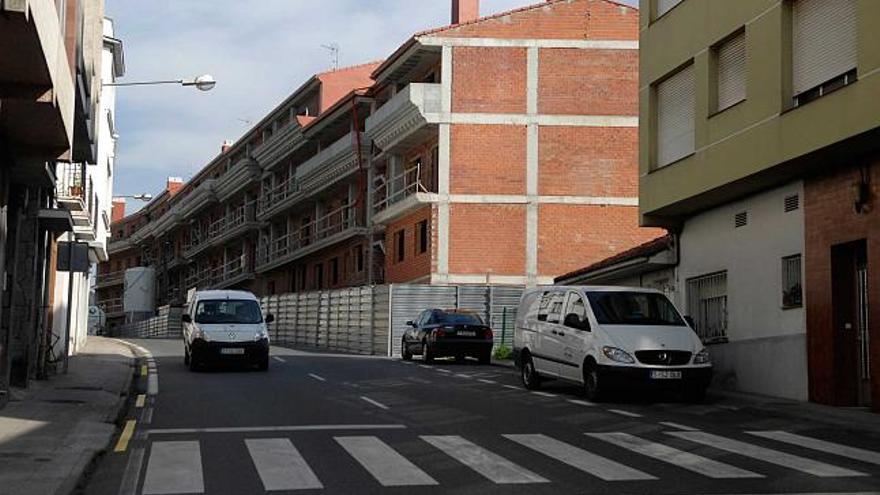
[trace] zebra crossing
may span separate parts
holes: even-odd
[[[555,481],[541,469],[547,461],[604,482],[653,482],[678,476],[683,470],[711,479],[766,479],[778,474],[780,467],[785,472],[819,478],[852,478],[878,475],[870,465],[880,465],[880,453],[785,431],[747,431],[742,435],[760,440],[764,445],[696,430],[684,431],[664,431],[661,435],[675,446],[661,440],[644,438],[645,434],[621,432],[583,432],[589,444],[603,447],[601,455],[576,444],[578,439],[556,437],[544,434],[502,434],[499,441],[509,443],[510,449],[524,447],[516,461],[509,459],[508,449],[499,450],[498,443],[465,438],[458,435],[414,435],[406,450],[411,457],[413,444],[436,455],[446,456],[457,469],[469,470],[491,483],[501,485],[546,484]],[[320,472],[308,458],[313,453],[305,442],[297,447],[297,438],[279,437],[275,438],[246,438],[242,440],[247,456],[242,456],[244,465],[222,466],[224,470],[248,470],[255,473],[265,491],[319,490],[337,473]],[[335,455],[348,455],[362,472],[382,487],[440,486],[433,463],[426,463],[424,457],[409,458],[391,440],[365,434],[331,437]],[[141,493],[145,495],[205,493],[206,477],[204,466],[217,464],[203,458],[202,440],[154,440],[150,442]],[[638,468],[620,462],[623,458],[636,461],[643,458],[668,466],[669,470],[646,469],[643,462]],[[528,459],[535,455],[542,459],[537,468],[522,462],[524,454]],[[839,458],[844,467],[807,456],[818,453],[823,459]],[[738,459],[748,460],[748,469],[732,465]],[[767,469],[755,469],[756,464]]]

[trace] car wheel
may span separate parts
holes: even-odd
[[[433,362],[434,358],[433,354],[430,349],[427,343],[423,341],[422,346],[422,353],[423,359],[426,363],[430,363]]]
[[[479,358],[479,363],[484,365],[492,363],[491,362],[491,349],[490,349],[480,353]]]
[[[185,345],[184,364],[187,366],[189,366],[190,362],[190,354],[188,349]]]
[[[188,365],[190,371],[198,371],[200,368],[198,360],[198,355],[193,351],[189,353],[189,358]]]
[[[540,376],[536,370],[530,354],[525,353],[522,358],[521,373],[522,382],[525,388],[531,390],[537,390],[540,386]]]
[[[409,349],[405,341],[401,341],[401,349],[402,359],[406,361],[408,361],[412,359],[412,354]]]
[[[258,363],[257,368],[260,371],[268,371],[269,367],[269,357],[267,352],[267,355],[260,358]]]
[[[584,367],[584,393],[587,399],[591,401],[596,401],[601,399],[604,391],[601,385],[598,370],[598,368],[595,363],[588,361]]]

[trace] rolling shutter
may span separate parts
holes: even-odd
[[[660,17],[673,8],[683,0],[657,0],[657,17]]]
[[[746,53],[745,32],[742,32],[719,46],[717,50],[717,79],[718,83],[716,109],[720,111],[746,99]]]
[[[657,166],[664,166],[676,161],[694,152],[695,108],[695,86],[693,65],[690,65],[657,85],[656,89],[657,99]]]
[[[795,0],[792,10],[792,43],[793,93],[797,95],[820,85],[857,67],[857,29],[856,0]]]

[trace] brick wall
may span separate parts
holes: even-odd
[[[413,281],[430,275],[432,270],[432,259],[436,250],[435,238],[432,218],[434,207],[429,205],[424,207],[413,213],[388,225],[385,234],[385,246],[386,250],[385,263],[385,277],[387,283],[400,283]],[[417,224],[425,219],[428,223],[428,250],[424,253],[419,253],[419,246],[417,236]],[[400,230],[404,232],[404,261],[398,261],[398,249],[397,234]]]
[[[627,197],[636,198],[638,194],[638,130],[633,128],[543,126],[539,132],[539,195],[576,195],[606,197]]]
[[[525,272],[525,231],[526,207],[521,205],[473,204],[451,204],[450,210],[449,271],[454,274],[476,274],[515,275],[522,276]]]
[[[539,208],[538,267],[539,276],[547,276],[556,277],[599,261],[637,245],[656,238],[664,234],[663,229],[639,228],[637,207],[577,205],[542,204]]]
[[[857,214],[854,210],[855,195],[853,185],[859,181],[859,169],[847,168],[825,176],[806,179],[804,189],[805,241],[805,293],[807,326],[808,360],[810,400],[835,405],[842,405],[838,391],[841,382],[854,380],[854,377],[842,376],[838,370],[841,350],[836,336],[839,331],[833,321],[832,288],[832,261],[831,250],[833,246],[863,239],[867,239],[867,260],[869,283],[869,304],[870,352],[873,410],[880,412],[880,330],[880,286],[877,282],[880,264],[880,212],[877,199],[880,195],[880,155],[873,159],[870,177],[873,199],[866,213]]]
[[[453,95],[452,108],[454,112],[485,113],[526,113],[526,50],[522,48],[472,47],[454,47],[453,52],[453,66],[452,89]]]
[[[526,126],[484,125],[452,125],[451,130],[450,190],[454,194],[526,194]]]
[[[618,115],[638,116],[638,52],[634,50],[590,50],[587,56],[582,49],[542,49],[539,53],[539,74],[538,109],[540,113],[549,114]]]

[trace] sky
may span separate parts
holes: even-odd
[[[116,120],[118,135],[114,195],[157,194],[164,189],[167,176],[189,178],[216,156],[224,139],[235,140],[309,78],[332,67],[330,52],[321,46],[336,43],[340,47],[339,66],[353,65],[386,57],[418,30],[449,24],[450,0],[156,0],[106,0],[107,15],[115,20],[116,36],[124,41],[126,73],[121,82],[191,78],[208,72],[219,82],[210,93],[175,85],[120,88],[117,94]],[[533,4],[538,0],[481,0],[481,16]],[[142,206],[129,199],[128,214]],[[639,0],[623,0],[635,6]]]

